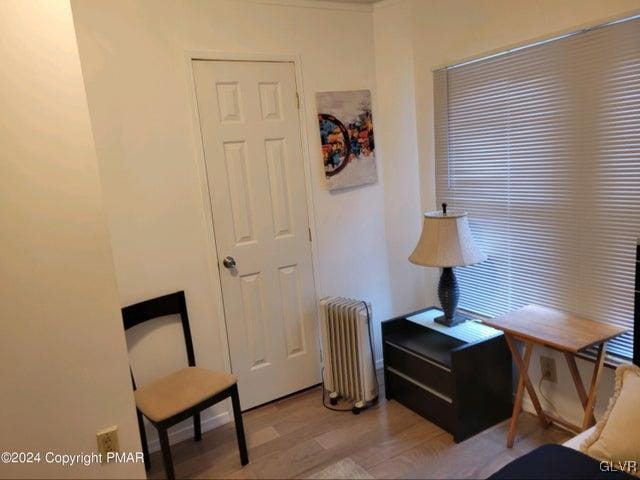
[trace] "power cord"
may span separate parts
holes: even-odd
[[[368,304],[364,300],[363,302],[367,315],[367,321],[369,337],[369,343],[371,354],[372,368],[374,376],[376,386],[376,390],[377,394],[375,398],[372,402],[372,405],[377,403],[379,396],[379,390],[380,386],[378,380],[377,373],[375,365],[375,354],[373,342],[373,335],[371,323],[371,316]]]
[[[379,385],[375,365],[375,357],[373,343],[373,338],[371,322],[371,316],[368,304],[364,301],[362,301],[367,315],[367,325],[368,329],[369,343],[371,354],[372,368],[376,385],[376,391],[378,394],[373,401],[372,399],[371,405],[375,405],[378,401],[379,395]],[[353,412],[353,408],[340,409],[326,404],[326,392],[324,378],[324,365],[321,370],[322,384],[322,405],[329,410],[337,412]]]
[[[542,388],[542,384],[544,380],[548,380],[550,377],[550,373],[546,372],[540,379],[538,383],[538,390],[543,399],[547,402],[551,409],[554,413],[558,411],[556,409],[553,404],[545,394]]]

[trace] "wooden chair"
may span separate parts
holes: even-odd
[[[125,331],[148,320],[168,315],[179,314],[181,318],[189,367],[174,372],[164,377],[138,388],[131,373],[144,458],[145,467],[148,471],[150,467],[149,455],[143,419],[143,415],[157,428],[167,478],[171,479],[175,477],[167,430],[172,426],[192,416],[194,424],[194,441],[201,440],[201,425],[200,412],[225,399],[231,397],[241,462],[242,466],[249,463],[241,412],[236,378],[226,373],[196,367],[184,291],[174,293],[135,304],[122,309]]]

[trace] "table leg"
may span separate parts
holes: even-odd
[[[510,422],[507,440],[507,447],[512,448],[517,426],[517,422],[521,409],[525,385],[523,376],[519,374],[519,377],[513,409],[512,416]],[[525,346],[525,352],[523,362],[526,368],[528,368],[533,347],[532,343],[527,343]]]
[[[545,429],[550,423],[542,408],[534,388],[528,376],[528,368],[531,352],[529,352],[529,357],[526,363],[520,355],[513,336],[505,332],[504,335],[507,343],[511,351],[512,355],[520,374],[520,380],[528,392],[537,414],[539,421]],[[512,434],[510,429],[508,440],[508,445],[513,443],[513,437],[515,434],[515,427]],[[516,406],[519,412],[522,402],[522,395],[520,395],[520,401],[514,405],[514,414],[516,411]],[[526,350],[530,348],[532,350],[533,346],[530,342],[525,342],[525,357],[526,355]]]
[[[588,396],[583,383],[576,363],[574,353],[564,351],[564,355],[570,372],[579,397],[583,407],[583,409],[587,409]],[[590,416],[589,421],[590,424],[595,424],[595,418],[592,413]]]
[[[597,390],[601,377],[604,365],[604,361],[606,356],[606,342],[599,345],[590,387],[586,405],[585,406],[585,411],[582,428],[585,430],[590,426],[597,395]]]

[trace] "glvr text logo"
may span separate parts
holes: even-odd
[[[600,462],[600,467],[601,471],[613,471],[638,472],[638,462],[633,460],[626,460],[621,462],[605,461]]]

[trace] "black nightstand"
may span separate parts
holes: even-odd
[[[443,314],[436,306],[382,322],[385,389],[386,398],[396,400],[452,434],[455,442],[459,442],[511,416],[512,410],[512,362],[510,353],[502,332],[476,322],[468,322],[452,327],[446,327],[433,322],[433,318]]]

